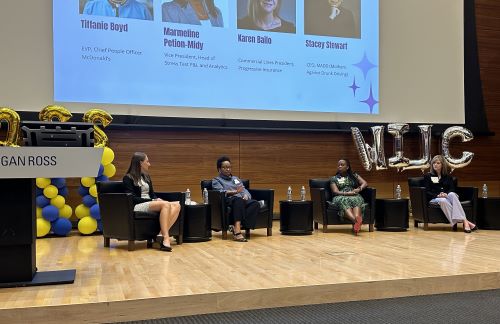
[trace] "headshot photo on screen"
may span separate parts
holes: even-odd
[[[228,7],[227,0],[166,0],[162,5],[162,21],[167,22],[183,24],[198,25],[214,27],[224,27],[224,16],[227,16],[227,9]]]
[[[331,36],[349,38],[360,38],[360,14],[361,10],[360,5],[360,0],[304,0],[304,34],[309,35]]]
[[[80,0],[80,13],[86,15],[103,16],[135,19],[148,20],[153,20],[153,0]]]
[[[296,32],[295,22],[296,18],[296,13],[295,0],[237,0],[237,13],[238,15],[237,28],[240,29],[256,30],[269,32],[292,33]]]

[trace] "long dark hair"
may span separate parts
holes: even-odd
[[[346,166],[348,167],[347,172],[347,177],[352,180],[355,185],[355,187],[359,186],[359,182],[357,178],[355,177],[353,172],[351,168],[351,165],[349,159],[343,158],[339,159],[340,162],[342,160],[346,162]],[[341,176],[339,171],[337,171],[336,175],[337,177]]]
[[[130,177],[133,181],[135,185],[139,185],[139,182],[143,176],[146,180],[149,180],[149,175],[142,173],[140,164],[145,160],[147,156],[145,153],[141,152],[135,152],[132,157],[131,160],[130,165],[127,171],[126,175]]]
[[[210,15],[216,17],[218,16],[218,12],[213,0],[202,0],[200,1],[204,1],[209,11]],[[183,7],[187,5],[188,1],[189,0],[174,0],[178,3]]]

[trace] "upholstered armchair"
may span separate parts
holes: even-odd
[[[212,189],[212,180],[201,180],[201,191],[205,188],[208,190],[208,195],[211,206],[211,226],[213,231],[222,231],[222,238],[227,240],[227,232],[230,224],[232,224],[231,219],[231,208],[226,204],[224,192],[217,191]],[[252,196],[252,199],[265,202],[260,207],[257,217],[256,228],[267,228],[267,236],[272,236],[272,230],[273,209],[274,199],[274,189],[250,189],[249,180],[241,179],[242,183]],[[243,227],[241,228],[245,230],[245,235],[248,240],[250,237],[250,230]]]
[[[408,178],[408,182],[410,193],[410,198],[412,211],[412,215],[414,220],[414,226],[417,227],[419,223],[424,223],[424,230],[428,230],[428,224],[431,223],[450,223],[449,222],[438,204],[432,204],[428,202],[426,195],[424,177],[414,177]],[[457,193],[462,206],[466,214],[468,220],[475,223],[477,211],[477,203],[478,189],[473,187],[457,187],[457,179],[453,177]],[[456,231],[456,226],[452,229]]]
[[[111,238],[119,240],[124,240],[128,241],[128,251],[134,250],[135,241],[147,240],[147,248],[151,247],[160,230],[159,217],[159,213],[137,212],[133,211],[133,202],[131,193],[125,193],[125,188],[122,181],[106,181],[97,183],[100,213],[102,221],[104,241],[104,247],[109,247]],[[177,244],[182,244],[183,238],[184,206],[184,193],[178,192],[154,192],[158,197],[164,200],[173,201],[179,201],[181,204],[181,211],[177,220],[170,230],[169,234],[175,237]]]
[[[339,210],[333,206],[331,202],[334,194],[333,193],[330,186],[330,179],[310,179],[309,184],[311,197],[313,204],[313,214],[314,228],[318,230],[318,224],[323,224],[323,232],[326,232],[328,225],[353,224],[343,220],[339,215]],[[374,230],[375,210],[376,192],[375,188],[368,187],[360,192],[361,196],[364,198],[366,205],[365,211],[363,217],[363,224],[368,224],[370,233]]]

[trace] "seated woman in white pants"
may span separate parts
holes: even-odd
[[[441,155],[435,155],[431,161],[431,168],[430,172],[424,176],[427,198],[430,203],[435,203],[439,204],[443,212],[453,227],[458,223],[463,223],[464,232],[467,233],[477,230],[477,226],[466,219],[465,213],[455,192],[455,185],[452,177],[448,174],[447,165],[444,159]]]

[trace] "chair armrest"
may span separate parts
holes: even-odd
[[[106,237],[111,237],[121,239],[126,239],[133,236],[134,223],[133,214],[134,205],[133,203],[132,194],[128,193],[99,193],[99,205],[103,226],[103,235]]]
[[[212,229],[218,231],[222,230],[226,230],[228,227],[226,214],[225,193],[220,191],[214,190],[208,190],[208,195],[209,201],[211,208],[211,223]]]
[[[478,188],[474,187],[458,187],[456,188],[456,192],[458,195],[460,200],[462,201],[466,200],[470,200],[472,201],[477,200],[478,192]]]
[[[252,199],[257,200],[257,201],[262,200],[266,201],[266,203],[271,204],[273,203],[274,194],[274,190],[272,189],[248,189],[252,197]]]
[[[412,215],[415,220],[423,221],[428,223],[428,213],[427,215],[428,207],[428,203],[427,198],[426,191],[425,187],[409,187],[410,195],[410,199],[412,211]]]
[[[370,213],[369,218],[368,220],[370,224],[373,224],[375,219],[376,196],[376,189],[372,187],[367,187],[361,191],[360,194],[363,198],[366,203],[370,206]]]
[[[252,199],[257,200],[257,201],[264,200],[266,203],[269,212],[268,227],[272,227],[272,222],[274,210],[274,190],[272,189],[248,189],[248,190],[252,196]]]
[[[310,188],[311,197],[313,204],[313,216],[314,222],[318,222],[322,224],[326,224],[327,223],[326,204],[326,193],[324,188]]]
[[[471,221],[475,223],[477,221],[477,217],[478,195],[478,188],[476,187],[457,187],[455,192],[459,195],[459,199],[463,201],[464,200],[470,200],[472,203],[472,217]]]

